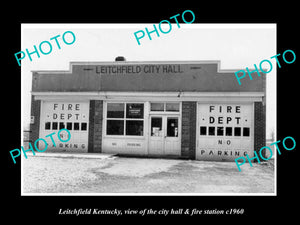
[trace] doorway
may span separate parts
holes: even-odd
[[[150,133],[149,142],[149,155],[167,155],[180,156],[181,152],[181,141],[180,135],[181,137],[180,126],[180,117],[175,115],[150,115],[150,130],[149,135]]]

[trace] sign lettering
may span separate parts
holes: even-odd
[[[96,66],[96,73],[101,74],[109,75],[110,74],[138,74],[142,73],[153,74],[162,74],[175,73],[175,74],[179,73],[183,73],[181,66],[181,65],[177,64],[163,65],[154,65],[149,64],[145,65],[122,65]]]
[[[253,120],[252,122],[253,109],[251,104],[220,104],[199,104],[199,145],[197,153],[199,159],[230,160],[234,160],[235,157],[245,156],[247,154],[252,156],[253,150],[252,134],[251,133]]]
[[[242,156],[242,155],[246,156],[247,152],[248,151],[234,150],[220,150],[222,149],[218,150],[219,149],[209,150],[201,149],[200,151],[200,155],[204,155],[219,156]]]
[[[80,113],[75,113],[81,110],[80,108],[80,104],[78,103],[67,104],[63,103],[54,103],[53,106],[53,110],[52,119],[55,120],[79,120]]]

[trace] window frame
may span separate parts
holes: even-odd
[[[242,131],[243,131],[242,127],[239,127],[238,126],[234,127],[233,131],[234,130],[233,134],[235,134],[232,136],[236,137],[243,138]],[[238,133],[237,130],[239,130],[239,135],[236,133]]]
[[[211,137],[218,137],[235,138],[247,138],[251,137],[251,127],[247,127],[229,126],[214,126],[204,125],[200,125],[199,128],[199,136],[204,137],[204,136]],[[214,127],[215,130],[213,135],[209,133],[209,131],[210,127]],[[223,135],[218,135],[218,128],[219,128],[223,129],[222,134]],[[235,133],[235,129],[239,129],[240,131],[240,135],[236,135]],[[228,128],[231,129],[231,135],[227,135],[227,130]],[[201,129],[201,128],[205,128],[206,129],[205,134],[202,134]],[[248,129],[247,134],[249,135],[245,135],[245,129]]]
[[[52,123],[48,121],[46,121],[44,126],[44,130],[52,130],[52,125],[51,127]]]
[[[246,138],[251,136],[250,129],[251,131],[250,127],[243,127],[242,130],[242,137],[246,137]],[[249,135],[245,135],[245,130],[248,129],[247,133],[248,132],[247,134]]]
[[[156,101],[150,101],[149,104],[149,114],[172,114],[176,115],[181,114],[181,102],[175,101],[160,101],[162,102]],[[164,106],[164,107],[163,111],[151,111],[151,105],[152,103],[156,103],[163,104]],[[174,103],[178,104],[179,108],[179,110],[177,111],[167,111],[167,106],[165,105],[170,104],[176,104]]]
[[[146,105],[145,107],[145,102],[129,102],[125,101],[123,102],[118,101],[114,102],[105,102],[105,107],[103,107],[104,112],[103,113],[104,117],[103,132],[105,137],[114,138],[145,138],[145,111]],[[126,127],[127,129],[126,121],[143,121],[143,135],[126,135]],[[110,120],[116,120],[123,121],[124,124],[123,129],[123,134],[121,135],[115,135],[107,134],[107,121],[109,121]],[[124,110],[124,117],[122,118],[111,118],[107,117],[107,112],[109,103],[110,104],[123,104]],[[143,106],[143,114],[142,118],[127,118],[127,104],[142,104]]]

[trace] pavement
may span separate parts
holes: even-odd
[[[87,153],[40,153],[22,160],[22,195],[27,195],[38,194],[42,195],[53,194],[79,194],[112,195],[116,194],[127,195],[137,194],[141,195],[145,194],[182,195],[188,194],[199,195],[233,195],[237,194],[242,195],[254,194],[273,195],[275,190],[274,183],[274,166],[273,159],[260,164],[254,163],[252,167],[247,163],[240,167],[243,171],[239,172],[235,162],[214,162],[190,160],[146,158],[120,157],[111,154]]]

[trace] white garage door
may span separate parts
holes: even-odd
[[[199,103],[197,117],[198,122],[197,131],[197,142],[196,159],[201,160],[226,161],[232,161],[236,158],[247,154],[252,157],[253,155],[254,131],[253,127],[254,121],[253,108],[253,104],[222,104],[203,104]]]
[[[66,151],[87,152],[88,148],[88,140],[89,106],[89,102],[75,102],[71,101],[66,102],[54,101],[42,101],[41,107],[40,124],[40,138],[47,140],[48,146],[47,151],[55,150],[62,151]],[[57,137],[58,131],[63,128],[68,129],[71,135],[71,139],[67,142],[61,142]],[[54,132],[56,134],[52,136],[57,146],[54,146],[50,138],[50,137],[45,138],[46,135],[53,133]],[[66,141],[69,137],[63,137],[64,135],[68,135],[67,132],[61,132],[61,139]],[[39,142],[40,150],[44,148],[42,140]]]

